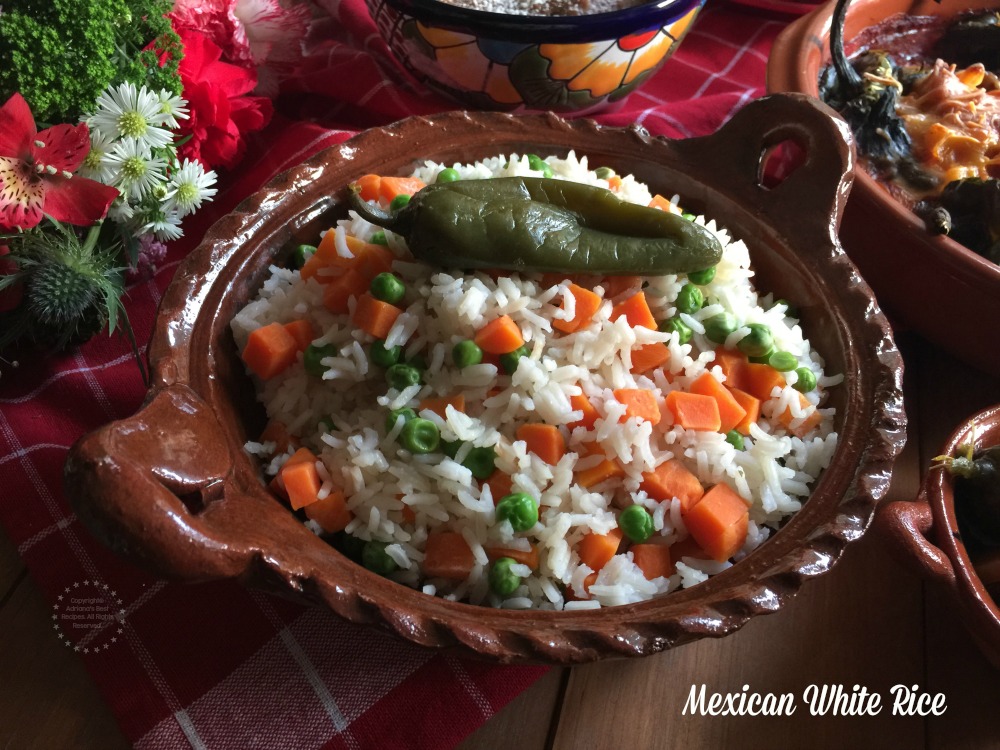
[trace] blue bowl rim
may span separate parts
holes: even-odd
[[[439,0],[368,0],[371,10],[382,3],[425,24],[480,37],[520,43],[537,43],[584,42],[615,39],[628,35],[662,27],[704,4],[705,0],[658,0],[618,11],[576,16],[531,16],[507,14],[462,7]]]

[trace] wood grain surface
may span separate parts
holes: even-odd
[[[460,745],[461,750],[568,750],[612,748],[710,750],[730,748],[846,748],[954,750],[1000,748],[1000,673],[986,663],[956,618],[943,592],[927,584],[889,557],[877,535],[870,533],[848,550],[833,572],[807,584],[799,595],[778,613],[753,619],[740,632],[723,639],[707,639],[645,659],[611,661],[567,669],[553,669]],[[11,543],[0,533],[0,703],[0,748],[71,748],[111,750],[128,746],[75,655],[56,639],[48,623],[51,610],[26,573]],[[891,499],[912,499],[923,470],[954,425],[973,412],[1000,399],[997,380],[972,371],[914,337],[900,337],[907,364],[905,383],[911,438],[894,471]],[[797,709],[791,716],[771,717],[685,715],[684,707],[693,685],[713,693],[757,692],[795,695]],[[850,693],[856,684],[881,695],[885,708],[876,716],[812,716],[801,695],[808,685],[841,685]],[[889,689],[896,684],[917,685],[921,691],[946,694],[947,710],[941,717],[893,716]]]

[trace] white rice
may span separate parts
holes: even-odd
[[[569,335],[554,330],[550,322],[572,318],[575,302],[566,282],[545,286],[537,274],[490,275],[437,269],[407,259],[403,238],[385,233],[396,257],[392,270],[407,284],[406,307],[389,332],[386,346],[403,345],[407,358],[420,354],[428,364],[422,383],[397,391],[386,386],[382,370],[367,360],[371,337],[323,306],[323,284],[275,266],[256,298],[234,317],[231,328],[241,351],[250,333],[260,326],[306,318],[317,332],[316,345],[332,344],[338,353],[321,361],[329,368],[321,379],[307,374],[300,359],[279,376],[258,384],[258,396],[271,418],[282,423],[321,459],[322,495],[343,489],[354,517],[345,531],[361,539],[380,541],[399,570],[390,576],[427,594],[509,608],[582,609],[635,602],[699,583],[732,565],[687,557],[675,561],[674,575],[647,581],[626,547],[601,569],[587,591],[585,581],[593,571],[581,562],[576,547],[585,534],[610,532],[621,509],[637,503],[651,511],[655,543],[674,544],[688,537],[679,499],[658,502],[639,489],[643,473],[670,459],[681,461],[706,486],[723,482],[748,502],[750,522],[746,542],[733,560],[743,559],[798,509],[837,448],[832,409],[821,408],[822,422],[802,439],[788,433],[777,417],[788,408],[794,428],[815,412],[826,390],[843,379],[823,372],[823,360],[810,346],[796,320],[753,288],[747,248],[711,220],[696,220],[719,238],[725,249],[714,279],[702,288],[712,304],[681,318],[694,332],[691,342],[681,345],[676,334],[631,327],[624,317],[611,321],[612,300],[606,298],[590,324]],[[661,405],[669,390],[686,388],[706,371],[722,379],[703,321],[725,309],[741,323],[726,343],[735,346],[755,322],[769,326],[777,349],[792,353],[817,376],[819,387],[802,407],[790,372],[785,388],[776,388],[739,452],[719,434],[686,430],[675,424],[668,408],[657,425],[634,418],[619,422],[626,408],[614,399],[614,388],[652,389]],[[531,353],[509,377],[487,362],[459,370],[451,362],[451,347],[505,313],[519,325]],[[464,442],[454,460],[440,454],[412,455],[396,443],[403,419],[386,431],[386,413],[399,408],[416,408],[423,398],[465,393],[468,414],[449,408],[444,419],[426,410],[420,414],[438,424],[443,440]],[[497,469],[513,478],[513,491],[530,493],[540,504],[540,522],[528,532],[515,533],[508,522],[496,522],[492,491],[460,463],[472,447],[495,447]],[[568,452],[556,466],[546,464],[515,438],[516,427],[529,422],[566,425],[582,417],[569,400],[582,392],[601,414],[592,430],[562,428]],[[468,544],[475,562],[469,578],[460,582],[425,577],[420,568],[428,535],[443,530],[457,531]],[[509,598],[497,597],[488,587],[489,547],[539,551],[539,569],[514,565],[523,582]],[[670,275],[645,279],[644,293],[657,321],[679,314],[674,303],[686,277]],[[465,179],[533,174],[525,156],[511,155],[453,167]],[[663,370],[639,375],[629,372],[633,347],[662,342],[672,355]],[[609,186],[572,152],[566,159],[547,158],[555,178]],[[618,461],[626,475],[587,489],[574,483],[574,473],[593,467],[607,457]],[[333,228],[337,253],[348,256],[347,234],[366,241],[378,229],[353,213]],[[247,443],[267,476],[275,475],[292,451],[275,455],[274,443]],[[647,187],[625,176],[618,195],[644,205],[652,199]],[[414,174],[430,184],[444,165],[427,162]],[[414,513],[415,522],[404,519],[404,505]],[[332,416],[334,430],[320,424]],[[604,455],[588,455],[588,446]]]

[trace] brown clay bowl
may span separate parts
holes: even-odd
[[[931,469],[926,474],[916,501],[895,501],[881,508],[878,517],[879,532],[890,542],[901,560],[925,578],[942,584],[950,591],[959,616],[986,656],[996,667],[1000,669],[1000,608],[984,584],[980,571],[985,573],[987,564],[992,570],[1000,566],[996,555],[976,560],[974,565],[960,531],[955,510],[953,480],[945,470]],[[955,455],[958,447],[974,440],[978,449],[1000,443],[1000,405],[995,405],[975,415],[958,427],[941,449],[939,455]],[[1000,582],[1000,575],[992,574],[993,579]]]
[[[651,137],[641,129],[608,129],[589,121],[566,122],[554,116],[451,113],[407,120],[363,133],[279,177],[215,225],[179,271],[162,302],[149,351],[154,382],[141,412],[85,437],[71,450],[66,481],[76,510],[90,529],[116,550],[171,577],[194,580],[232,577],[325,604],[350,621],[372,623],[426,647],[454,647],[501,661],[576,663],[612,656],[645,656],[701,637],[731,634],[754,615],[776,611],[809,578],[829,570],[849,542],[863,534],[889,481],[892,462],[904,440],[900,359],[888,326],[868,288],[837,243],[836,228],[850,184],[853,156],[845,127],[823,105],[803,97],[776,97],[751,103],[713,136],[679,141]],[[759,286],[800,304],[804,326],[832,372],[846,373],[846,383],[832,391],[841,445],[802,510],[748,558],[702,585],[657,600],[598,611],[558,612],[503,611],[450,602],[392,583],[352,563],[306,529],[262,484],[259,469],[241,447],[263,427],[264,418],[229,331],[230,319],[258,289],[272,264],[346,212],[347,185],[365,173],[404,174],[426,157],[449,163],[514,151],[564,155],[571,148],[622,173],[632,173],[659,192],[681,194],[684,206],[715,217],[750,244]],[[771,144],[788,139],[800,144],[809,157],[785,182],[768,191],[757,184],[761,155]]]
[[[968,363],[993,374],[1000,374],[1000,328],[987,323],[1000,317],[1000,267],[946,237],[930,235],[917,217],[894,200],[862,169],[858,169],[840,232],[843,246],[873,289],[887,314]],[[819,72],[830,61],[829,40],[830,22],[835,2],[830,2],[787,27],[776,40],[768,62],[767,87],[769,92],[801,92],[817,97]],[[940,0],[855,0],[849,7],[845,25],[845,38],[851,51],[850,41],[862,30],[898,13],[946,17],[973,8],[1000,8],[1000,0]]]

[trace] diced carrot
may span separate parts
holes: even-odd
[[[349,257],[340,256],[336,242],[336,232],[335,228],[330,228],[322,237],[316,251],[306,260],[299,272],[303,279],[309,279],[315,277],[321,283],[329,283],[336,274],[319,274],[320,269],[332,267],[342,268],[351,267],[357,254],[366,243],[350,235],[345,235],[345,242],[353,256]]]
[[[720,417],[720,432],[727,433],[743,421],[747,414],[746,410],[742,407],[729,390],[724,387],[710,372],[705,372],[690,384],[690,392],[708,396],[716,400]]]
[[[635,544],[630,547],[635,565],[640,568],[647,579],[651,580],[658,577],[668,577],[674,573],[674,567],[669,546],[658,544],[642,543],[644,544]]]
[[[712,558],[709,554],[703,550],[690,535],[684,539],[671,545],[671,551],[674,562],[681,560],[684,557],[707,560]]]
[[[257,440],[261,443],[270,442],[275,442],[275,451],[280,454],[286,452],[290,445],[297,447],[298,442],[296,437],[291,434],[284,423],[272,418],[267,424]]]
[[[281,468],[292,466],[296,464],[308,462],[315,463],[316,457],[310,450],[304,447],[299,447],[286,461]],[[282,472],[280,469],[278,473],[269,483],[268,487],[274,494],[287,501],[289,497],[284,485],[282,477]]]
[[[746,415],[740,423],[736,425],[735,429],[743,435],[748,435],[750,430],[750,425],[755,423],[759,420],[761,403],[759,399],[739,389],[733,388],[731,391],[733,397],[740,405],[746,411]]]
[[[641,286],[642,280],[640,276],[609,276],[602,279],[600,285],[605,289],[605,298],[612,299],[627,291]]]
[[[512,479],[509,475],[497,469],[490,476],[484,483],[490,487],[492,500],[495,505],[503,498],[511,493],[513,484]]]
[[[354,183],[359,189],[359,193],[361,198],[366,201],[377,201],[379,197],[379,187],[382,179],[379,175],[373,174],[365,174]]]
[[[287,462],[280,471],[281,481],[287,494],[291,507],[296,510],[316,502],[321,483],[315,464],[315,460]]]
[[[577,549],[581,562],[587,565],[596,572],[602,569],[616,554],[623,535],[621,529],[615,528],[605,534],[587,533],[580,542]]]
[[[798,437],[802,437],[818,425],[822,420],[822,416],[818,411],[814,411],[804,418],[801,424],[793,428],[789,427],[795,418],[792,414],[790,406],[786,408],[778,417],[779,420],[790,433]],[[804,409],[811,406],[811,402],[802,394],[798,394],[800,403],[800,407]]]
[[[613,321],[624,315],[632,327],[644,327],[655,330],[657,326],[656,320],[652,314],[646,301],[644,292],[640,291],[612,308],[611,319]]]
[[[461,393],[450,396],[442,397],[428,397],[419,402],[418,410],[429,410],[435,413],[441,417],[446,419],[446,409],[449,405],[458,411],[464,413],[466,408],[465,395]]]
[[[642,374],[654,369],[662,366],[668,362],[670,358],[670,353],[669,348],[662,343],[651,343],[639,347],[631,351],[631,359],[632,363],[631,372],[635,374]]]
[[[348,269],[345,273],[329,282],[324,289],[323,302],[325,307],[331,312],[344,315],[349,310],[348,303],[351,297],[358,298],[367,291],[369,284],[355,269]]]
[[[635,417],[655,425],[660,421],[661,416],[654,392],[643,389],[617,389],[613,391],[616,400],[627,407],[623,419]]]
[[[652,199],[647,207],[659,209],[671,213],[679,213],[677,207],[670,201],[657,193]]]
[[[565,454],[566,450],[566,444],[562,434],[557,426],[538,423],[532,423],[519,426],[515,433],[518,440],[523,440],[526,444],[527,451],[534,454],[550,465],[556,465]]]
[[[242,358],[251,371],[263,380],[267,380],[281,373],[295,361],[298,350],[296,341],[281,323],[273,323],[254,330],[249,336],[247,344],[242,353]]]
[[[742,498],[725,484],[720,483],[712,487],[684,516],[684,522],[689,533],[696,543],[714,559],[720,562],[727,560],[741,548],[746,538],[748,527],[748,505]]]
[[[369,293],[365,293],[359,299],[351,322],[377,339],[384,339],[388,334],[397,318],[403,312],[400,308],[376,298]]]
[[[608,180],[610,191],[616,192],[620,190],[622,185],[622,178],[617,174],[611,176]]]
[[[427,576],[433,578],[443,578],[460,581],[466,579],[472,570],[474,563],[474,556],[470,547],[459,532],[439,532],[428,535],[425,547],[425,554],[423,569]]]
[[[574,318],[567,320],[552,319],[552,326],[558,330],[567,333],[572,333],[588,324],[600,307],[602,301],[600,296],[590,290],[573,283],[568,287],[575,300]]]
[[[506,314],[486,324],[475,336],[474,341],[485,352],[496,354],[504,354],[514,351],[524,344],[524,340],[520,330],[515,322]]]
[[[536,545],[531,545],[530,551],[494,546],[485,547],[485,551],[490,560],[495,560],[504,557],[508,557],[519,563],[527,565],[533,570],[537,570],[540,563],[540,554]]]
[[[328,533],[335,533],[343,530],[351,520],[353,516],[346,503],[346,497],[343,491],[337,490],[309,505],[305,506],[305,513],[308,518],[316,522]]]
[[[567,425],[571,430],[581,426],[589,429],[593,428],[594,424],[600,415],[596,409],[585,395],[582,394],[570,396],[570,400],[571,406],[574,411],[581,411],[582,415],[581,419]]]
[[[416,522],[416,516],[415,512],[411,506],[404,504],[402,510],[402,514],[404,522],[412,524]]]
[[[617,462],[610,459],[604,459],[602,462],[591,468],[580,471],[575,474],[575,482],[584,487],[589,488],[607,480],[613,478],[623,478],[625,475],[625,471]]]
[[[674,390],[667,394],[666,401],[666,406],[673,414],[676,423],[685,429],[709,431],[717,432],[722,424],[717,401],[713,397]]]
[[[385,272],[391,272],[395,257],[392,252],[385,247],[374,244],[365,244],[363,248],[356,253],[356,267],[369,284],[379,274]]]
[[[720,368],[726,379],[724,384],[730,388],[738,388],[745,391],[745,374],[744,369],[748,362],[747,355],[737,350],[732,350],[720,347],[715,350],[715,362]]]
[[[784,388],[786,381],[779,371],[767,364],[748,363],[744,368],[744,385],[741,389],[763,402],[769,400],[774,387]]]
[[[382,176],[379,185],[379,197],[385,201],[390,202],[399,195],[412,195],[427,185],[417,177],[410,177]]]
[[[304,351],[311,343],[316,336],[312,325],[307,319],[301,319],[285,324],[285,328],[294,339],[295,339],[298,351]]]
[[[644,491],[651,497],[659,501],[669,501],[676,498],[680,501],[680,508],[682,513],[686,511],[702,498],[705,492],[700,480],[679,461],[675,459],[671,459],[657,466],[653,472],[643,472],[640,490]]]

